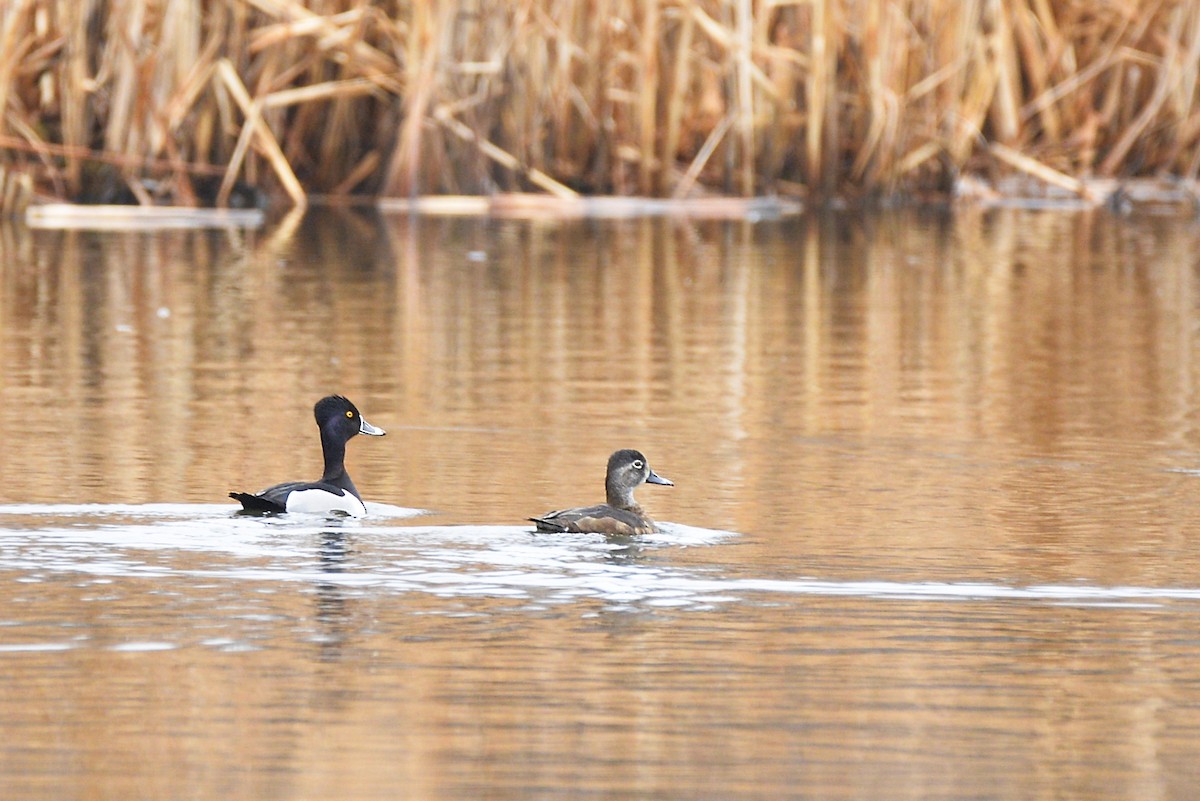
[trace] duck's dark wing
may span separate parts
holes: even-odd
[[[605,504],[595,506],[576,508],[551,512],[539,517],[528,519],[535,524],[535,530],[552,533],[592,533],[628,536],[649,534],[655,531],[652,521],[632,512]]]
[[[242,512],[257,513],[282,513],[286,511],[285,507],[278,503],[260,496],[247,493],[237,492],[230,492],[228,496],[240,502],[243,507]]]
[[[228,496],[242,503],[244,512],[265,513],[281,513],[286,512],[287,497],[292,491],[313,485],[305,482],[295,481],[273,486],[255,494],[236,492],[230,492]]]

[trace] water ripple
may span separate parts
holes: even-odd
[[[17,572],[17,580],[41,582],[46,574],[78,573],[101,582],[123,578],[215,581],[302,584],[389,593],[426,593],[444,597],[520,598],[552,605],[597,598],[614,607],[710,608],[717,604],[785,597],[850,596],[882,599],[940,601],[1007,601],[1078,605],[1155,606],[1170,602],[1200,601],[1200,588],[1103,587],[1084,584],[1019,586],[980,582],[843,581],[814,578],[724,576],[718,560],[697,568],[672,564],[671,550],[719,545],[739,535],[667,522],[655,536],[615,539],[594,535],[546,535],[518,526],[397,526],[396,521],[421,512],[389,506],[366,521],[321,519],[304,516],[260,518],[235,515],[229,505],[151,505],[0,506],[0,517],[9,525],[0,527],[0,570]],[[153,642],[125,647],[166,647]]]

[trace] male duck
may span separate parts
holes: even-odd
[[[242,503],[244,512],[263,513],[302,512],[320,514],[340,513],[355,517],[366,515],[366,508],[344,465],[346,442],[356,435],[384,436],[385,431],[369,423],[349,400],[341,396],[328,396],[317,402],[314,408],[314,415],[319,428],[324,460],[324,474],[318,482],[284,482],[255,494],[231,492],[230,497]]]
[[[623,449],[612,454],[608,460],[605,486],[607,503],[588,507],[582,507],[550,512],[540,517],[530,518],[538,531],[559,533],[568,532],[614,535],[643,535],[655,532],[655,525],[633,498],[633,490],[644,483],[673,486],[673,482],[656,474],[649,466],[645,456],[637,450]]]

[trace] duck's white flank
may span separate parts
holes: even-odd
[[[333,512],[341,512],[354,517],[362,517],[366,515],[366,508],[362,501],[349,492],[343,491],[341,495],[322,489],[306,489],[293,491],[287,495],[286,506],[287,512],[299,513],[326,514]]]

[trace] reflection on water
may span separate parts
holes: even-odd
[[[786,579],[731,577],[711,568],[673,566],[656,551],[713,546],[733,540],[738,534],[667,523],[656,534],[634,538],[593,535],[550,535],[515,526],[396,526],[411,510],[382,513],[376,504],[374,525],[331,528],[332,522],[300,514],[277,518],[270,524],[217,507],[183,504],[148,506],[144,515],[135,507],[1,507],[10,526],[1,529],[0,569],[27,572],[27,583],[65,573],[114,578],[199,576],[246,582],[268,581],[313,584],[323,604],[317,622],[344,606],[343,588],[373,588],[394,593],[424,592],[447,598],[478,596],[520,598],[535,606],[589,599],[603,602],[606,612],[664,607],[709,610],[716,604],[742,600],[763,600],[762,595],[834,595],[961,601],[1012,599],[1060,604],[1157,607],[1174,602],[1200,601],[1200,587],[1106,587],[1089,584],[1014,586],[977,582],[842,581],[804,577]],[[172,561],[186,552],[190,560],[185,566]]]
[[[1200,706],[1200,561],[1190,533],[1197,525],[1197,224],[1190,220],[1001,211],[952,217],[921,213],[749,223],[660,220],[546,222],[397,218],[325,210],[252,232],[79,233],[0,227],[0,416],[7,456],[0,464],[0,713],[0,782],[8,799],[53,795],[395,798],[562,798],[1189,798],[1200,777],[1193,748]],[[348,445],[347,465],[372,508],[365,521],[237,517],[227,490],[320,474],[311,403],[341,391],[392,436]],[[664,530],[639,540],[533,534],[528,514],[602,499],[606,455],[636,446],[677,483],[637,495]]]

